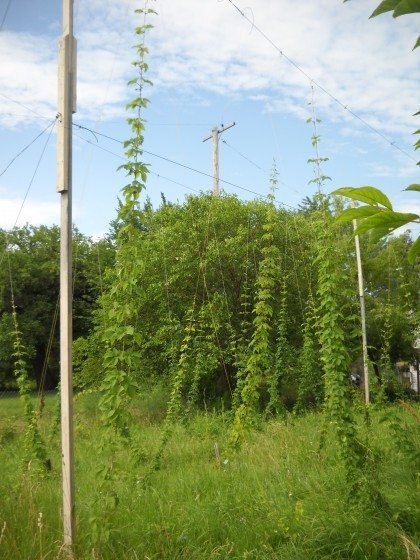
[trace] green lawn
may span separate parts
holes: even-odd
[[[96,397],[92,394],[76,400],[75,411],[77,514],[77,532],[76,559],[150,560],[161,559],[280,559],[284,560],[359,559],[419,559],[419,517],[415,507],[416,475],[409,446],[395,445],[389,425],[378,422],[379,412],[372,413],[370,442],[379,457],[370,471],[383,498],[375,505],[368,501],[348,499],[346,481],[333,440],[319,450],[320,433],[324,423],[322,414],[309,414],[303,417],[289,417],[287,422],[272,421],[250,436],[248,443],[238,452],[230,452],[226,445],[230,421],[229,414],[210,412],[196,416],[189,424],[177,426],[163,455],[161,469],[153,474],[146,485],[143,478],[159,442],[164,399],[158,391],[138,400],[133,410],[136,425],[132,435],[136,445],[137,463],[132,461],[125,446],[117,449],[115,479],[112,485],[119,504],[109,500],[109,493],[100,491],[98,469],[108,461],[100,449],[101,428],[96,409]],[[22,410],[17,399],[0,399],[0,530],[4,527],[0,545],[0,560],[52,560],[60,557],[61,544],[59,438],[55,435],[49,444],[53,468],[48,476],[29,476],[22,471]],[[55,413],[55,396],[49,396],[41,428],[47,440]],[[411,412],[401,410],[408,442],[414,442],[417,422]],[[94,543],[95,528],[102,532],[102,542]],[[214,443],[220,447],[220,460],[214,456]]]

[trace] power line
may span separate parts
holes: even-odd
[[[209,123],[159,123],[149,122],[148,120],[147,125],[150,126],[167,126],[182,127],[182,126],[189,127],[187,126],[194,127],[204,127],[211,126],[211,124]]]
[[[27,188],[14,223],[11,229],[14,229],[16,226],[31,188],[40,165],[44,155],[52,133],[54,128],[55,120],[50,130],[41,152],[34,171],[31,178]],[[8,235],[6,231],[6,246],[5,250],[0,259],[0,268],[2,264],[5,256],[7,252]]]
[[[12,0],[9,0],[4,13],[0,26],[0,33],[2,30],[8,13]]]
[[[0,174],[0,178],[4,174],[13,163],[39,138],[52,126],[53,126],[55,121],[52,121],[45,129],[34,138],[18,153],[14,156]]]
[[[55,120],[51,128],[47,138],[45,142],[39,158],[32,176],[27,188],[19,210],[12,229],[16,226],[25,203],[31,188],[39,167],[43,158],[45,152],[51,136],[53,130],[54,128]]]
[[[292,59],[269,37],[256,25],[254,21],[250,20],[241,9],[237,6],[233,0],[227,0],[245,20],[252,25],[252,28],[256,30],[276,51],[296,69],[310,81],[310,83],[315,85],[335,102],[355,118],[359,120],[363,124],[373,132],[379,136],[391,146],[395,148],[412,160],[417,163],[417,159],[395,143],[379,130],[373,126],[342,102],[333,94],[313,78],[301,67]]]
[[[221,141],[227,146],[235,152],[241,157],[260,170],[265,174],[268,174],[267,170],[264,169],[256,163],[229,144],[226,140],[222,139]]]
[[[141,149],[142,152],[170,163],[198,174],[205,176],[209,178],[213,178],[213,175],[207,173],[182,163],[154,153],[144,149]],[[270,195],[264,195],[253,190],[223,179],[218,179],[223,183],[232,187],[254,195],[262,199],[270,199]],[[72,124],[80,129],[85,130],[95,135],[103,137],[123,145],[121,140],[117,139],[76,123]],[[122,160],[127,161],[126,157],[105,148],[79,135],[76,135],[82,140]],[[155,175],[168,180],[183,187],[196,192],[199,192],[183,184],[158,174]],[[276,202],[281,205],[289,208],[293,210],[297,210],[290,205],[275,199]]]
[[[214,178],[214,176],[203,171],[197,169],[185,164],[178,162],[167,157],[149,151],[142,148],[141,150],[142,152],[167,162],[204,176],[210,178]],[[123,144],[124,143],[120,140],[112,137],[108,135],[103,134],[83,126],[73,122],[73,125],[81,129],[83,129],[95,135],[101,136],[108,139],[118,143]],[[254,191],[231,182],[220,178],[220,181],[227,185],[246,191],[252,194],[260,195]],[[122,156],[118,156],[124,159],[127,159]]]
[[[5,94],[0,92],[0,96],[22,107],[41,118],[45,120],[52,121],[51,117],[46,117],[42,115],[35,110],[20,102],[12,98]]]

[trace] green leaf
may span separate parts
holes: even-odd
[[[413,48],[414,51],[417,47],[419,47],[420,45],[420,35],[417,39],[417,40]]]
[[[394,11],[393,16],[395,18],[404,15],[413,13],[420,12],[420,4],[419,0],[383,0],[370,16],[372,18],[389,11]]]
[[[403,190],[407,191],[415,191],[420,192],[420,184],[411,184]]]
[[[414,264],[416,260],[420,255],[420,235],[413,243],[408,252],[407,257],[410,264]]]
[[[392,205],[389,199],[383,192],[378,189],[374,187],[368,186],[363,187],[346,187],[335,190],[330,194],[345,196],[352,199],[372,205],[376,206],[381,205],[388,209],[392,211]]]
[[[388,235],[389,231],[387,227],[378,227],[371,230],[370,231],[370,240],[372,243],[376,243],[382,238]]]
[[[383,13],[394,10],[399,2],[399,0],[383,0],[370,16],[370,18],[376,17],[377,16]]]
[[[363,218],[374,215],[374,214],[378,213],[378,208],[370,206],[362,206],[357,208],[350,208],[342,212],[336,219],[337,223],[349,221],[354,219]]]
[[[354,235],[358,235],[367,231],[379,228],[383,229],[388,233],[402,226],[419,218],[418,214],[405,213],[401,213],[385,210],[365,219],[357,228]]]
[[[395,18],[403,15],[415,13],[420,12],[420,0],[402,0],[398,2],[398,3],[394,11],[393,17]]]

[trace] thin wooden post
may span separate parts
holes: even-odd
[[[216,127],[212,129],[213,160],[213,196],[220,196],[219,181],[219,135],[218,128]]]
[[[212,138],[213,159],[213,196],[220,196],[219,179],[219,135],[236,124],[234,121],[233,123],[227,126],[222,125],[219,130],[218,127],[214,127],[211,132],[211,135],[203,139],[203,143],[204,142]]]
[[[365,305],[364,286],[362,265],[361,258],[359,236],[355,235],[355,243],[358,278],[358,287],[360,302],[361,323],[362,337],[363,364],[364,368],[364,384],[365,402],[368,406],[370,402],[369,377],[368,355],[367,348],[366,318]],[[357,221],[353,219],[353,227],[355,231],[357,227]]]
[[[76,97],[75,69],[76,65],[76,44],[73,34],[73,0],[63,0],[63,35],[59,42],[58,93],[57,163],[57,190],[61,196],[60,271],[60,360],[61,414],[62,476],[63,502],[63,541],[65,546],[71,549],[75,539],[75,510],[74,477],[72,361],[72,192],[72,113],[76,111],[75,103]]]

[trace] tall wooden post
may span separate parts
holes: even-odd
[[[213,160],[213,196],[220,196],[219,181],[219,135],[218,128],[216,127],[212,129]]]
[[[234,122],[226,127],[222,125],[220,129],[218,127],[214,127],[211,132],[211,135],[203,139],[203,143],[204,142],[212,138],[213,159],[213,196],[220,196],[219,179],[219,135],[231,127],[235,126],[235,122]]]
[[[360,302],[361,323],[362,337],[363,364],[364,368],[364,383],[365,403],[367,406],[370,402],[369,377],[368,357],[367,346],[366,319],[365,304],[363,275],[361,258],[359,236],[355,235],[355,243],[358,278],[358,287]],[[357,227],[357,221],[353,219],[353,227],[355,231]]]
[[[64,545],[69,548],[74,544],[75,532],[74,462],[73,443],[73,403],[72,374],[72,202],[72,113],[76,111],[76,43],[73,33],[73,0],[63,0],[63,35],[59,42],[58,95],[57,161],[57,190],[61,196],[60,274],[60,344],[61,412],[62,464],[63,512]]]

